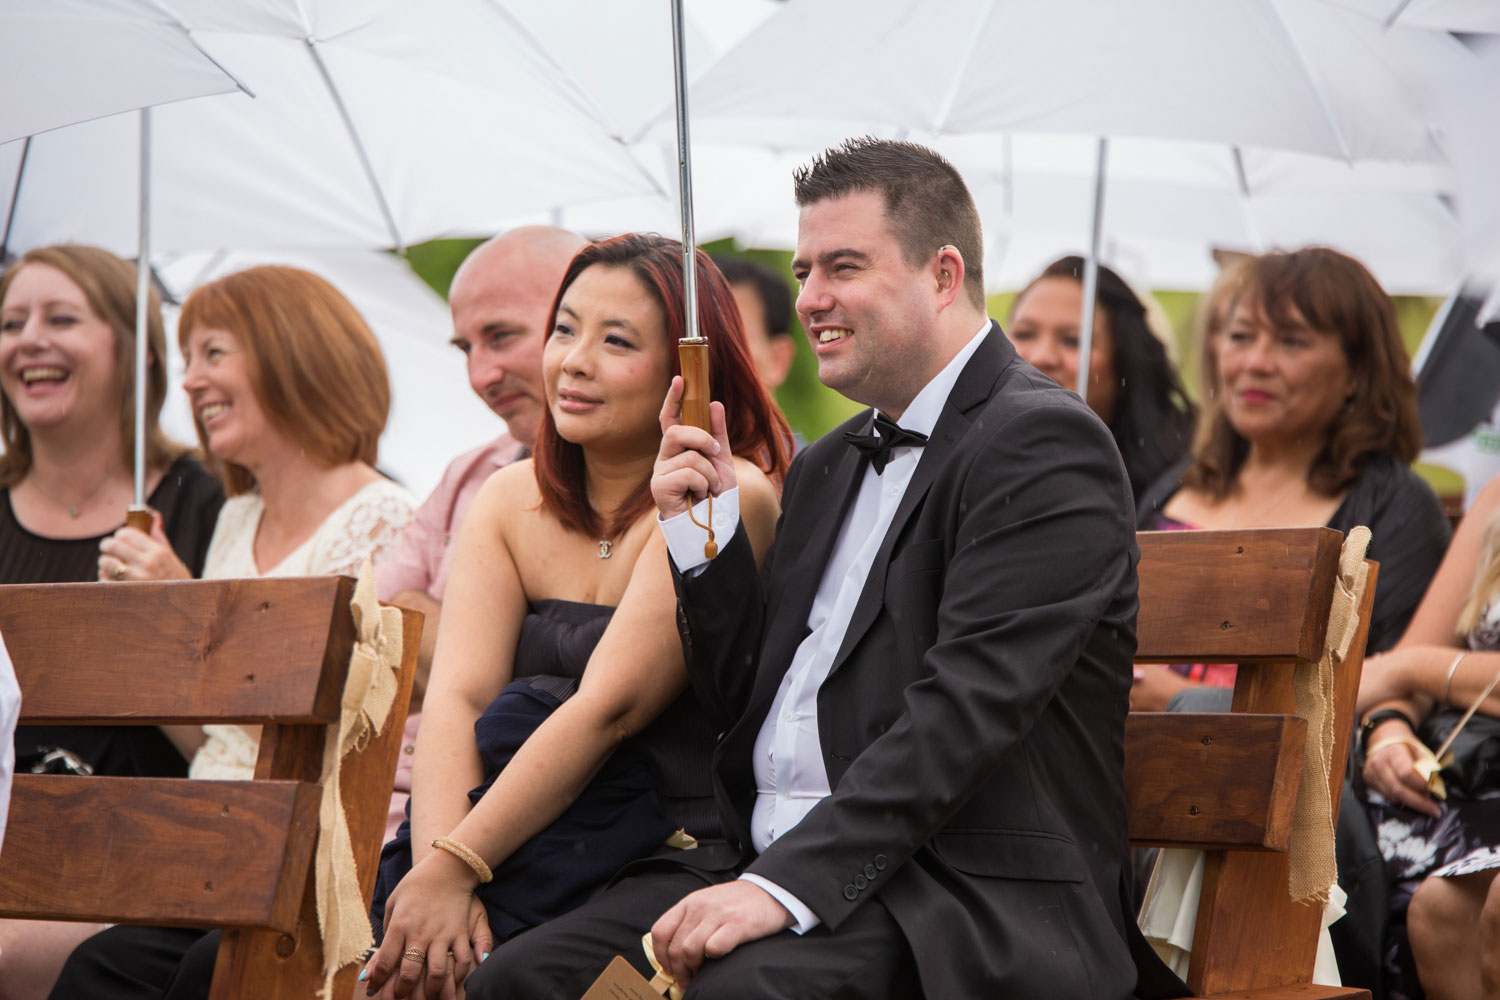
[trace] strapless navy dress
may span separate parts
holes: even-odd
[[[619,747],[566,811],[495,868],[493,881],[478,888],[496,944],[582,904],[626,863],[652,855],[676,828],[664,813],[656,792],[657,777],[647,753],[631,741]],[[484,782],[469,792],[470,804],[477,803],[526,739],[573,691],[614,610],[606,606],[554,600],[535,601],[523,623],[515,660],[516,680],[506,686],[475,723],[475,735],[485,774]],[[376,939],[382,939],[385,906],[391,892],[412,866],[409,804],[408,817],[382,852],[371,915]]]

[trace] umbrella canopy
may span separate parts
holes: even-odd
[[[153,113],[153,244],[160,250],[273,247],[393,247],[442,235],[494,233],[520,214],[593,198],[621,197],[658,190],[657,184],[589,112],[582,100],[502,8],[447,0],[422,3],[272,0],[186,0],[174,5],[196,44],[245,82],[257,98],[239,94],[181,102]],[[126,253],[136,245],[137,224],[136,123],[118,116],[36,136],[23,162],[19,142],[0,146],[0,194],[11,222],[11,248],[80,239]]]
[[[1183,139],[1308,152],[1345,159],[1442,160],[1426,126],[1432,98],[1421,83],[1447,61],[1464,56],[1461,44],[1440,34],[1401,28],[1387,30],[1371,18],[1321,0],[1140,0],[1127,4],[1096,0],[954,0],[938,15],[918,0],[809,0],[789,5],[725,55],[694,87],[700,136],[736,140],[748,135],[816,146],[872,125],[943,134],[1036,131]],[[810,91],[805,74],[765,74],[767,65],[815,66],[828,91]]]
[[[0,108],[0,143],[88,120],[173,101],[236,90],[238,83],[197,46],[183,26],[150,0],[49,0],[7,5],[0,13],[0,92],[9,96]]]
[[[1491,0],[1333,0],[1339,3],[1380,19],[1384,24],[1459,32],[1500,32],[1500,7]]]
[[[818,145],[848,134],[880,130],[898,135],[1042,132],[1095,135],[1092,235],[1084,277],[1080,385],[1087,384],[1095,267],[1102,241],[1108,138],[1141,137],[1224,143],[1238,156],[1247,147],[1289,150],[1340,158],[1443,162],[1428,125],[1434,102],[1428,86],[1439,66],[1468,55],[1456,40],[1433,32],[1383,27],[1371,17],[1318,0],[1204,0],[1191,4],[1162,0],[1121,4],[1105,0],[956,0],[935,17],[931,5],[895,0],[874,4],[849,0],[807,0],[768,20],[705,75],[695,92],[699,135],[722,139]],[[756,87],[753,75],[773,61],[817,67],[828,93],[809,89],[804,75],[791,75]]]

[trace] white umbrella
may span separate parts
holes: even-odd
[[[656,184],[589,114],[577,94],[548,74],[549,64],[503,10],[454,0],[429,0],[421,6],[348,0],[177,0],[176,23],[194,44],[245,81],[257,99],[238,94],[180,102],[132,120],[118,114],[0,146],[0,186],[8,245],[13,248],[65,241],[93,242],[141,261],[137,325],[144,328],[146,269],[154,248],[184,251],[222,247],[387,247],[455,232],[493,232],[519,211],[581,199],[656,190]],[[144,392],[137,392],[136,506],[144,501]],[[138,333],[137,380],[144,381],[146,337]]]
[[[0,9],[0,91],[9,98],[0,106],[0,143],[92,119],[187,98],[229,92],[238,86],[158,4],[145,0],[23,0]]]
[[[1461,32],[1500,32],[1500,5],[1491,0],[1332,0],[1378,18],[1385,24]]]
[[[241,79],[256,94],[204,98],[157,109],[154,120],[152,240],[156,248],[186,251],[222,247],[392,247],[441,235],[495,232],[523,213],[584,200],[654,192],[658,185],[593,117],[504,9],[460,0],[431,0],[421,5],[390,3],[185,0],[176,6],[195,43]],[[12,220],[11,245],[18,248],[72,238],[129,253],[137,241],[137,127],[117,116],[34,137],[22,176],[19,144],[0,145],[0,195]]]
[[[1422,87],[1435,66],[1466,56],[1461,44],[1440,34],[1383,26],[1359,13],[1321,2],[1282,0],[1143,0],[1130,4],[1084,0],[956,0],[935,17],[930,6],[908,1],[805,0],[770,19],[705,74],[694,91],[700,137],[817,146],[841,135],[873,130],[936,135],[1042,131],[1100,136],[1094,158],[1093,239],[1085,281],[1083,337],[1092,331],[1090,286],[1101,237],[1107,135],[1168,138],[1301,151],[1342,158],[1442,162],[1428,129],[1431,96]],[[755,82],[772,61],[814,67],[826,86],[809,91],[804,73]]]

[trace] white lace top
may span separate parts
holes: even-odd
[[[337,575],[357,575],[366,555],[378,561],[393,546],[414,515],[418,502],[405,488],[381,478],[362,488],[327,516],[311,536],[275,566],[261,574],[256,565],[252,548],[265,505],[258,494],[244,494],[229,499],[221,509],[205,562],[204,579]],[[245,779],[252,776],[257,753],[257,743],[241,726],[211,725],[203,727],[208,739],[193,758],[189,777],[215,779]]]

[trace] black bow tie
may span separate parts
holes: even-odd
[[[852,431],[843,434],[844,440],[869,457],[876,474],[882,474],[894,448],[901,447],[924,447],[929,438],[921,433],[904,429],[882,413],[877,413],[874,422],[875,434],[859,434]]]

